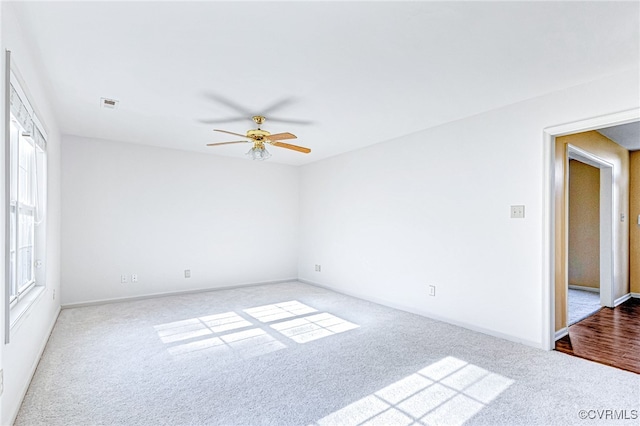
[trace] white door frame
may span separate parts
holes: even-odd
[[[614,308],[614,259],[613,202],[613,165],[589,152],[569,144],[567,148],[567,156],[564,170],[569,170],[569,160],[573,159],[594,167],[600,170],[599,232],[600,246],[599,250],[600,288],[600,305]],[[568,208],[565,209],[566,221],[568,225]],[[568,243],[566,246],[566,259],[568,259]],[[568,242],[568,229],[564,239]],[[565,199],[565,206],[568,206],[568,198]],[[568,317],[568,302],[567,304],[567,319]],[[568,184],[566,197],[568,197]]]
[[[555,236],[555,141],[556,137],[634,122],[640,120],[640,107],[588,119],[546,128],[543,131],[544,154],[543,221],[543,247],[542,320],[542,345],[545,350],[552,350],[555,346]]]

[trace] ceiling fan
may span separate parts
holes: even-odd
[[[257,129],[248,130],[245,135],[224,130],[214,129],[214,131],[225,133],[248,139],[249,140],[233,141],[207,144],[207,146],[214,146],[243,143],[252,143],[253,147],[245,154],[255,160],[265,160],[272,156],[266,149],[265,144],[267,144],[304,153],[309,153],[312,151],[308,148],[282,142],[282,140],[296,139],[297,137],[291,133],[286,132],[282,133],[273,134],[260,128],[261,125],[265,122],[266,118],[260,115],[252,116],[253,121],[258,125]]]
[[[238,114],[212,119],[200,119],[199,122],[205,124],[216,124],[243,121],[250,117],[257,115],[257,111],[238,103],[219,94],[205,91],[204,95],[207,99],[236,112]],[[308,120],[293,118],[287,118],[275,115],[276,111],[280,110],[298,101],[292,97],[285,97],[274,102],[260,109],[261,116],[268,116],[270,122],[275,122],[302,125],[309,125],[314,123]]]

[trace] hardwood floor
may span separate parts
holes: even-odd
[[[569,334],[556,342],[555,349],[562,352],[640,374],[640,299],[632,298],[614,309],[604,308],[593,315],[569,327]]]

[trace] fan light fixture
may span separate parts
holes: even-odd
[[[249,150],[245,155],[249,157],[253,160],[263,161],[271,157],[271,155],[264,146],[260,147],[255,146]]]

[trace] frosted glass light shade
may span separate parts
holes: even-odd
[[[271,155],[267,150],[266,148],[262,147],[263,148],[259,148],[253,147],[255,148],[252,148],[245,154],[254,160],[262,161],[267,159],[271,157]]]

